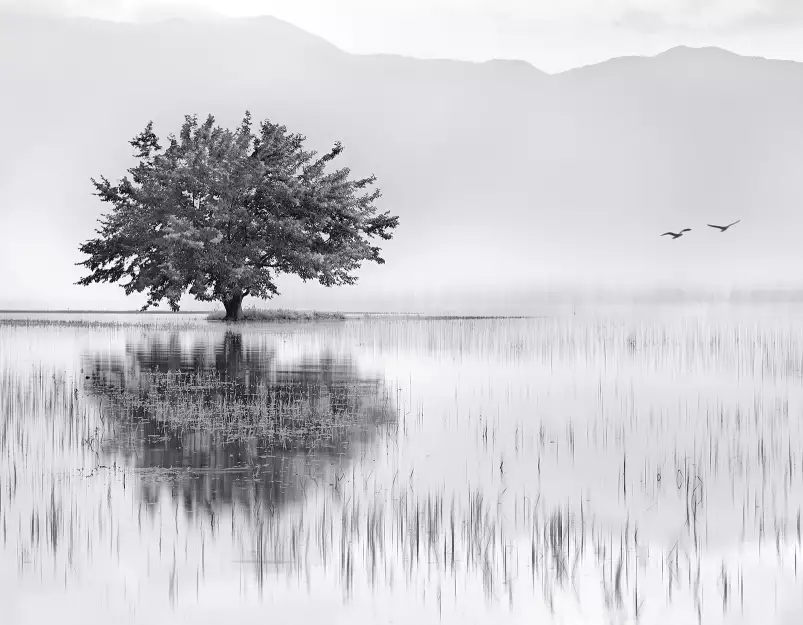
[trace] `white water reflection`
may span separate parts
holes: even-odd
[[[3,532],[0,597],[14,624],[56,618],[70,622],[201,622],[250,616],[288,622],[330,619],[363,622],[618,622],[793,623],[803,615],[797,569],[800,549],[803,316],[757,308],[583,311],[526,320],[365,319],[334,323],[250,326],[228,336],[223,326],[193,319],[147,326],[0,326],[2,402],[0,514]],[[128,423],[98,391],[153,369],[215,370],[246,385],[298,391],[325,386],[327,402],[374,415],[371,427],[316,445],[277,446],[273,440],[222,440],[215,432],[176,428],[144,418]],[[393,418],[377,418],[379,405]]]

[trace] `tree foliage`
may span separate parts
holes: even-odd
[[[289,273],[330,286],[356,283],[353,273],[364,261],[384,263],[375,239],[389,240],[399,218],[376,208],[381,191],[372,188],[376,177],[352,179],[348,167],[327,171],[327,166],[344,150],[339,142],[323,156],[302,147],[306,138],[270,121],[261,122],[258,134],[253,131],[249,112],[235,131],[216,126],[211,114],[202,125],[195,116],[186,116],[179,136],[169,135],[167,148],[162,148],[150,122],[132,142],[138,162],[116,186],[104,177],[92,181],[101,200],[112,205],[111,211],[101,217],[97,237],[82,244],[79,249],[90,257],[78,264],[91,270],[78,284],[122,281],[126,293],[148,292],[145,310],[165,299],[174,311],[186,291],[201,301],[241,302],[248,294],[267,299],[277,294],[276,276]]]

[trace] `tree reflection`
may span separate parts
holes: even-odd
[[[278,355],[279,336],[228,331],[222,336],[176,331],[151,334],[127,344],[124,354],[85,353],[83,367],[87,391],[100,398],[112,418],[112,434],[103,447],[107,463],[117,462],[141,471],[141,495],[146,502],[155,503],[166,490],[189,511],[213,513],[218,506],[234,503],[249,508],[260,505],[272,508],[299,498],[306,489],[332,480],[339,469],[352,460],[356,449],[373,443],[379,425],[393,422],[396,414],[379,376],[364,376],[349,355],[329,350],[306,352],[289,359]],[[157,380],[179,373],[209,376],[222,383],[216,386],[186,384],[183,398],[191,397],[210,406],[244,403],[257,396],[286,410],[302,405],[314,413],[356,419],[363,427],[338,428],[328,437],[297,435],[278,441],[273,437],[260,435],[232,437],[210,428],[181,427],[158,416],[157,411],[147,405],[130,406],[115,400],[124,393],[138,393]],[[150,393],[169,402],[169,394],[160,387]],[[247,422],[237,425],[246,431],[252,424]]]

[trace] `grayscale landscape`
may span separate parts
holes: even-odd
[[[270,1],[242,16],[218,16],[211,2],[150,8],[150,19],[103,19],[53,2],[0,5],[0,474],[0,624],[218,623],[223,620],[292,623],[781,624],[803,623],[803,247],[799,243],[803,220],[803,62],[743,55],[715,45],[668,45],[654,55],[613,55],[562,71],[543,71],[527,60],[482,58],[427,58],[386,52],[376,32],[349,51],[270,12]],[[635,12],[628,27],[636,33],[649,16]],[[728,29],[710,27],[711,41],[720,42]]]

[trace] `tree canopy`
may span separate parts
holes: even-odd
[[[325,155],[303,149],[305,138],[267,120],[261,123],[258,133],[253,132],[251,115],[247,111],[240,126],[234,131],[217,126],[212,114],[200,125],[197,116],[186,115],[179,137],[168,135],[169,145],[163,150],[150,122],[131,142],[139,162],[115,185],[104,177],[92,181],[101,200],[112,205],[111,211],[101,217],[97,237],[85,242],[78,249],[90,257],[79,263],[91,271],[77,283],[122,282],[126,293],[147,292],[148,298],[143,310],[166,300],[173,311],[179,310],[179,299],[187,292],[200,301],[223,301],[229,319],[240,319],[243,296],[270,298],[279,293],[275,281],[279,274],[292,274],[330,286],[356,283],[353,273],[365,261],[384,263],[375,239],[390,240],[399,218],[376,208],[381,192],[373,188],[375,176],[352,179],[348,167],[327,171],[327,167],[344,149],[339,142]]]

